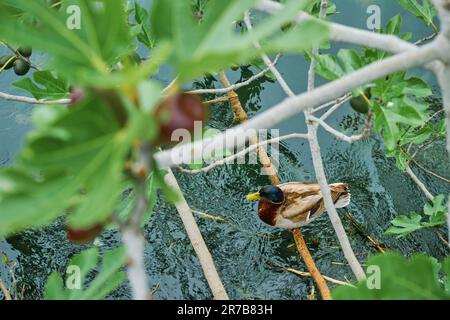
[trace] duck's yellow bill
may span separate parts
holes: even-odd
[[[246,199],[250,201],[260,200],[260,196],[259,192],[255,192],[257,193],[250,194],[246,196]]]

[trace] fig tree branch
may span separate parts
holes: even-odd
[[[413,49],[415,48],[414,44],[405,41],[396,36],[377,33],[365,30],[355,28],[331,22],[324,22],[320,21],[330,27],[330,39],[337,42],[344,42],[377,49],[394,53],[398,53]],[[283,8],[283,4],[269,0],[261,0],[257,6],[257,10],[272,14],[275,13]],[[299,24],[309,20],[318,20],[318,19],[304,12],[299,12],[298,16],[296,17],[295,22]]]
[[[288,96],[292,96],[295,95],[281,75],[269,58],[266,53],[262,53],[261,57],[266,65],[270,70],[275,77],[282,88]],[[250,16],[248,12],[246,12],[244,16],[244,22],[249,32],[252,32],[252,25],[250,20]],[[256,41],[254,43],[255,48],[259,50],[260,51],[262,51],[262,48],[260,44]]]
[[[140,223],[144,214],[148,207],[147,190],[147,182],[146,178],[151,170],[150,166],[151,148],[149,145],[141,145],[139,152],[139,158],[135,167],[136,172],[134,172],[135,178],[135,187],[136,201],[128,222],[120,228],[123,243],[129,259],[127,269],[127,273],[131,288],[134,300],[147,300],[152,298],[148,285],[147,277],[145,267],[145,261],[144,254],[146,241],[140,227]]]
[[[240,147],[246,141],[241,141],[239,138],[246,135],[246,131],[250,129],[260,129],[269,128],[309,108],[317,107],[323,104],[336,99],[343,95],[360,86],[374,80],[385,76],[397,71],[404,70],[425,65],[425,64],[442,56],[442,44],[437,37],[434,41],[416,50],[407,51],[373,63],[332,82],[328,83],[309,92],[303,93],[294,97],[288,98],[264,112],[257,115],[248,121],[226,131],[222,134],[215,136],[215,137],[192,143],[183,144],[156,154],[155,156],[161,168],[177,166],[183,163],[183,158],[180,156],[186,151],[194,155],[193,160],[200,160],[203,146],[219,145],[225,143],[224,147]]]
[[[199,89],[188,91],[188,93],[197,94],[221,94],[230,92],[249,85],[256,80],[261,78],[267,74],[271,69],[270,67],[266,67],[265,69],[254,75],[248,79],[242,82],[237,83],[224,88],[212,89]],[[281,56],[279,53],[275,58],[271,65],[276,65],[279,60]]]
[[[314,281],[317,285],[321,294],[323,300],[331,300],[331,294],[326,282],[319,271],[309,251],[301,233],[298,229],[291,230],[294,237],[298,251],[302,258]],[[273,185],[277,185],[281,183],[281,181],[277,174],[277,172],[270,159],[264,147],[261,146],[257,148],[258,150],[258,155],[264,170]],[[230,102],[235,118],[242,122],[247,121],[248,117],[240,102],[238,95],[233,91],[229,92],[230,98]],[[230,83],[224,71],[222,69],[219,74],[220,80],[223,86],[227,87]],[[257,144],[258,140],[256,133],[250,137],[250,142],[252,145]],[[268,59],[264,59],[268,66],[271,66],[272,62]],[[279,74],[276,69],[276,74]],[[248,19],[248,14],[246,14],[246,15]]]
[[[11,295],[9,291],[1,279],[0,280],[0,289],[2,292],[5,298],[5,300],[12,300],[12,299]]]
[[[410,167],[411,166],[407,166],[405,170],[405,171],[426,196],[429,200],[433,200],[434,196],[431,193],[426,187],[424,183],[417,177]]]
[[[191,170],[180,167],[177,169],[182,172],[192,174],[205,173],[217,167],[232,163],[237,159],[244,157],[247,154],[259,148],[259,147],[289,139],[308,139],[308,134],[293,133],[262,141],[252,145],[236,153],[214,162],[203,168]]]
[[[351,99],[353,94],[349,93],[335,101],[334,105],[323,114],[320,118],[321,120],[325,121],[328,117],[345,103]],[[317,108],[313,110],[310,112],[313,114],[320,108]]]
[[[62,104],[69,104],[71,103],[71,99],[46,100],[40,100],[23,96],[11,95],[6,93],[0,92],[0,98],[5,100],[12,101],[21,102],[30,104],[41,105]]]
[[[164,179],[168,186],[172,187],[179,195],[179,199],[175,204],[177,210],[179,214],[187,233],[195,252],[200,262],[204,274],[215,300],[229,300],[228,295],[224,287],[216,268],[210,252],[204,240],[200,230],[193,216],[192,211],[184,197],[176,179],[172,171],[169,169]]]
[[[310,114],[309,119],[312,121],[317,123],[322,127],[328,132],[337,138],[350,144],[360,140],[367,137],[369,135],[370,129],[366,128],[365,128],[361,134],[356,135],[348,136],[341,132],[333,128],[320,118],[317,118],[311,115]]]
[[[336,210],[331,194],[325,172],[321,153],[317,135],[317,131],[318,123],[313,121],[311,111],[312,107],[305,109],[305,119],[308,130],[310,150],[317,181],[319,183],[325,207],[328,215],[337,237],[345,258],[357,279],[361,280],[365,278],[365,273],[356,257],[354,253],[347,235],[344,228],[341,220]],[[319,53],[319,48],[317,47],[312,49],[312,57],[310,67],[308,73],[308,91],[311,92],[315,89],[315,69],[317,62],[316,58]],[[328,0],[321,0],[319,19],[325,20],[328,3]]]

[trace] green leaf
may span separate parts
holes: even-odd
[[[403,215],[397,216],[394,220],[390,221],[393,226],[387,229],[385,233],[388,234],[397,235],[397,238],[400,238],[422,228],[421,222],[422,218],[418,213],[412,212],[410,217]]]
[[[339,78],[345,75],[345,71],[344,70],[337,61],[335,57],[331,55],[327,54],[317,55],[317,61],[316,72],[326,79],[331,81]]]
[[[362,61],[360,57],[356,52],[356,51],[348,49],[340,49],[337,55],[338,59],[344,70],[346,74],[350,73],[362,67],[363,65]]]
[[[433,202],[424,204],[424,214],[428,217],[428,221],[424,222],[422,221],[422,217],[418,214],[414,212],[411,213],[409,217],[402,215],[397,217],[391,221],[392,226],[384,233],[398,235],[397,239],[398,238],[405,236],[417,230],[424,228],[437,227],[444,226],[446,223],[447,207],[445,203],[445,195],[439,195],[434,197]]]
[[[64,209],[68,207],[71,201],[71,197],[77,190],[79,186],[79,182],[75,179],[69,177],[60,172],[49,173],[44,176],[18,168],[8,168],[0,171],[0,222],[0,238],[10,235],[31,227],[39,227],[49,223],[62,214]]]
[[[442,266],[443,271],[446,275],[444,278],[444,286],[447,293],[448,294],[450,295],[450,258],[446,258],[443,263]]]
[[[130,51],[131,45],[131,38],[123,1],[100,0],[96,1],[84,0],[63,1],[61,10],[49,10],[47,0],[4,0],[0,5],[0,27],[4,40],[13,43],[19,43],[23,45],[29,45],[34,48],[50,54],[51,66],[66,78],[80,84],[96,84],[101,83],[100,79],[108,77],[110,66],[122,55]],[[24,12],[25,17],[31,15],[32,19],[17,18],[17,10]],[[70,11],[66,14],[66,10],[69,5],[73,8],[79,8],[79,11]],[[76,22],[80,19],[80,25],[73,24],[74,28],[68,28],[68,23]]]
[[[427,104],[416,101],[404,96],[402,99],[395,99],[388,104],[385,107],[373,102],[373,108],[375,115],[374,125],[376,130],[382,134],[387,150],[392,150],[397,146],[397,142],[402,138],[402,131],[400,125],[403,124],[414,126],[421,126],[428,120]]]
[[[428,97],[432,95],[432,91],[428,84],[423,80],[419,78],[415,77],[413,77],[406,80],[405,86],[403,90],[403,94],[408,95],[412,95],[418,98],[423,98]]]
[[[67,299],[68,293],[65,289],[64,286],[63,280],[60,274],[56,272],[53,272],[49,277],[46,284],[45,291],[45,299],[48,300],[60,300]]]
[[[156,203],[157,199],[157,192],[159,188],[158,182],[154,178],[153,174],[151,174],[147,181],[147,197],[148,203],[147,208],[142,218],[141,223],[141,227],[145,226],[148,222],[153,213],[153,209]],[[136,199],[135,193],[131,190],[131,186],[126,195],[119,204],[116,210],[117,214],[123,221],[127,221],[130,217],[130,215],[135,205]],[[117,225],[114,225],[112,227],[116,229]]]
[[[149,13],[141,6],[135,1],[134,5],[134,9],[135,17],[136,21],[140,27],[141,32],[137,35],[137,39],[143,44],[150,49],[153,48],[154,44],[154,40],[151,35],[151,29]]]
[[[84,287],[88,274],[97,267],[99,253],[97,248],[92,248],[83,251],[70,259],[69,266],[75,266],[79,268],[80,283],[81,287],[79,289],[65,288],[61,275],[56,272],[51,274],[47,282],[45,296],[46,300],[98,300],[103,299],[117,288],[123,281],[125,277],[124,272],[120,271],[126,262],[126,256],[124,248],[119,248],[104,252],[102,263],[96,276],[89,284]]]
[[[69,86],[66,80],[60,78],[53,75],[52,72],[46,70],[44,71],[37,71],[33,73],[33,81],[29,78],[25,78],[18,81],[12,83],[13,86],[20,88],[32,94],[34,98],[39,99],[49,98],[58,99],[68,96]]]
[[[436,15],[436,10],[432,5],[429,0],[422,0],[422,5],[416,0],[397,0],[399,4],[418,18],[425,22],[427,26],[431,25],[433,24],[433,20]]]
[[[323,77],[328,80],[334,80],[342,77],[345,75],[355,71],[364,66],[364,64],[361,58],[355,50],[347,49],[340,49],[337,54],[337,58],[329,54],[321,54],[316,57],[317,61],[316,72]],[[359,88],[357,91],[361,91]]]
[[[448,209],[445,203],[445,196],[441,194],[434,197],[431,203],[426,203],[424,207],[424,213],[429,217],[429,221],[421,224],[426,227],[431,227],[442,226],[446,224],[446,218]]]
[[[387,24],[386,31],[387,34],[391,34],[398,35],[400,32],[401,27],[402,23],[402,19],[401,15],[398,14],[390,19]]]
[[[305,7],[307,0],[292,0],[287,2],[282,10],[258,23],[251,33],[237,33],[234,28],[235,22],[241,20],[245,11],[250,9],[256,4],[257,0],[237,0],[223,1],[213,0],[209,1],[201,22],[195,20],[188,1],[170,0],[154,0],[151,15],[151,29],[157,41],[166,40],[171,42],[174,46],[174,52],[172,62],[179,73],[181,81],[196,77],[206,72],[212,73],[222,68],[226,68],[234,64],[244,64],[249,62],[260,54],[254,47],[254,41],[261,41],[264,50],[269,53],[279,50],[282,45],[287,47],[287,50],[293,50],[304,49],[313,39],[310,32],[316,32],[319,28],[310,24],[296,28],[284,35],[279,36],[281,26],[293,19],[299,10]],[[322,38],[323,34],[315,34],[316,39]],[[274,37],[272,41],[262,41],[271,37]],[[301,44],[304,40],[306,45]]]
[[[121,193],[124,179],[123,173],[127,156],[132,146],[133,139],[140,138],[142,122],[146,122],[147,131],[151,132],[153,123],[134,110],[128,115],[129,123],[123,129],[119,123],[118,115],[127,117],[127,110],[120,112],[96,97],[88,96],[80,103],[69,108],[43,107],[38,108],[37,129],[29,135],[15,167],[0,170],[0,237],[16,233],[26,228],[45,225],[61,215],[66,213],[68,225],[78,228],[88,228],[98,223],[103,223],[112,212]]]
[[[377,270],[379,267],[379,273],[375,272],[368,274],[367,280],[360,281],[355,288],[347,286],[341,286],[333,290],[332,295],[334,300],[427,300],[450,299],[450,295],[440,284],[436,269],[439,265],[431,257],[423,255],[415,255],[409,260],[398,253],[388,252],[387,253],[371,256],[365,264]],[[372,287],[373,280],[378,274],[380,277],[379,288]],[[446,263],[444,269],[448,278],[449,274],[448,265]]]

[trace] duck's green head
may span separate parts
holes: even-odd
[[[284,200],[284,194],[282,190],[277,186],[273,185],[267,185],[260,189],[260,191],[252,194],[247,195],[247,200],[252,201],[263,199],[267,200],[275,204],[281,204]]]

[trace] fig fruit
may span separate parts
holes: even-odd
[[[158,143],[170,143],[172,134],[176,129],[183,129],[188,130],[191,134],[194,130],[195,121],[206,121],[208,117],[208,111],[206,106],[200,97],[196,95],[187,93],[177,93],[168,97],[160,103],[155,112],[156,117],[160,125],[160,130]]]
[[[14,66],[14,71],[18,76],[22,76],[26,74],[27,74],[31,67],[29,62],[23,59],[19,58],[14,63],[13,68]]]
[[[85,93],[83,89],[79,88],[74,88],[70,90],[70,96],[71,104],[75,104],[80,101],[85,97]]]
[[[20,47],[16,50],[20,53],[21,56],[28,58],[32,55],[32,47],[27,46],[25,47]]]
[[[85,229],[75,229],[68,227],[66,228],[67,238],[72,242],[78,244],[86,244],[92,242],[99,235],[100,235],[103,230],[103,225],[99,224],[97,224],[91,228]]]
[[[16,59],[16,57],[15,56],[7,55],[6,56],[2,56],[0,59],[0,68],[3,68],[3,66],[5,66],[4,69],[7,70],[12,68]]]
[[[369,112],[369,104],[367,100],[370,100],[371,96],[371,94],[370,89],[366,89],[364,93],[365,97],[362,95],[357,96],[350,99],[350,104],[353,109],[354,110],[359,113],[365,114]]]

